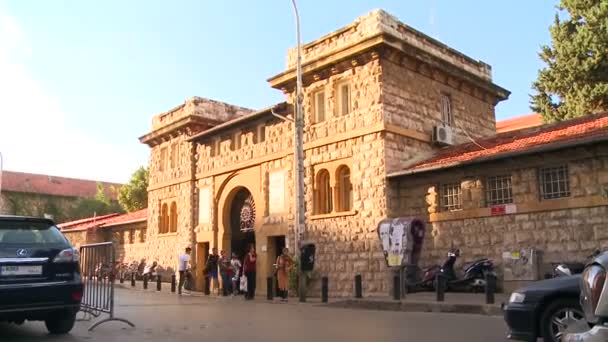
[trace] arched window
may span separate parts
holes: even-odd
[[[317,173],[316,180],[316,190],[317,210],[317,214],[324,214],[331,213],[333,209],[332,192],[330,181],[330,174],[326,169],[322,169]]]
[[[166,203],[164,203],[161,209],[161,213],[159,221],[159,233],[162,234],[168,233],[169,218],[168,211],[168,207]]]
[[[177,209],[176,202],[172,202],[171,204],[170,211],[169,230],[171,232],[177,232]]]
[[[350,178],[350,169],[345,165],[339,167],[336,173],[337,185],[336,194],[337,192],[337,209],[343,212],[352,210],[353,195],[352,188],[352,184]]]

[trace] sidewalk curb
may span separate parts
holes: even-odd
[[[376,301],[351,299],[338,301],[333,303],[325,304],[326,307],[370,310],[387,311],[416,312],[448,313],[463,314],[471,314],[491,316],[502,316],[503,312],[500,305],[484,304],[455,304],[435,302],[419,302],[395,301],[391,302],[387,301]]]
[[[306,304],[319,307],[368,310],[408,312],[470,314],[492,316],[503,316],[503,312],[499,304],[454,304],[443,302],[389,301],[370,300],[362,299],[346,299],[334,298],[328,303],[322,303],[315,300],[304,303],[299,303],[296,298],[288,303],[292,305],[296,304],[299,305]],[[150,287],[146,290],[140,287],[131,287],[130,284],[125,283],[123,284],[114,284],[118,288],[146,293],[153,293],[177,296],[178,295],[167,290],[157,291],[155,287]],[[208,295],[198,292],[190,292],[184,297],[195,297],[213,300],[223,300],[230,301],[231,297],[225,297],[212,295]],[[255,302],[271,304],[287,304],[274,301],[270,301],[260,298],[256,298]]]

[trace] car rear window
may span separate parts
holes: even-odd
[[[69,243],[61,233],[58,228],[53,225],[43,222],[11,221],[0,221],[0,245],[12,245],[16,244],[21,245],[25,244],[44,245],[68,245]]]

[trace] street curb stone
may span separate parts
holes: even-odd
[[[324,306],[338,308],[361,309],[368,310],[391,311],[414,312],[452,313],[465,314],[472,314],[492,316],[503,316],[502,308],[498,305],[481,304],[456,304],[433,302],[382,301],[374,300],[365,300],[351,299],[349,300],[342,300],[327,304]]]

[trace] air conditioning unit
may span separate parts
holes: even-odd
[[[434,126],[433,128],[432,141],[437,144],[442,145],[453,145],[454,143],[453,135],[453,131],[451,127],[447,126]]]

